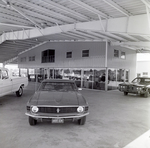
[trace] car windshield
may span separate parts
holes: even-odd
[[[74,83],[60,82],[43,82],[40,87],[39,90],[42,91],[72,91],[76,90],[76,87]]]
[[[150,78],[137,78],[132,81],[134,83],[139,83],[150,84]]]

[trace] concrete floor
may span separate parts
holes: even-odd
[[[25,114],[26,110],[26,102],[31,96],[34,92],[34,84],[32,81],[24,91],[24,95],[20,98],[18,98],[13,94],[11,94],[0,98],[0,117],[0,148],[60,148],[76,148],[74,147],[83,148],[122,148],[135,139],[150,129],[150,98],[145,98],[138,96],[130,94],[128,96],[124,96],[119,90],[106,92],[102,91],[96,91],[82,90],[82,94],[84,95],[87,100],[89,104],[89,111],[90,113],[87,117],[87,121],[85,125],[81,126],[75,123],[68,122],[64,124],[52,124],[48,122],[39,123],[35,126],[30,126],[28,123],[28,118]]]

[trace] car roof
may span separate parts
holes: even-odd
[[[68,80],[64,79],[46,79],[41,82],[67,82],[71,83],[69,82],[74,83],[74,82],[75,81],[71,80],[66,79]]]

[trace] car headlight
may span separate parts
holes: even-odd
[[[32,112],[37,113],[39,109],[37,106],[32,106],[32,110],[31,108]]]
[[[80,113],[84,111],[84,108],[81,106],[80,105],[77,109],[77,113],[78,111]]]

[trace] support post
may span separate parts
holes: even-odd
[[[105,77],[105,91],[109,90],[108,89],[108,63],[107,65],[108,57],[108,41],[106,39],[106,44],[105,57],[105,68],[106,72]]]
[[[81,69],[81,88],[83,88],[83,69]]]

